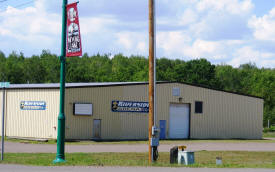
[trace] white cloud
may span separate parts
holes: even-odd
[[[187,56],[195,58],[202,58],[217,59],[221,59],[225,58],[225,55],[223,54],[224,48],[222,43],[217,41],[207,41],[198,39],[189,47],[187,47],[184,54]]]
[[[148,48],[148,42],[146,36],[147,36],[146,33],[132,32],[120,32],[114,35],[116,35],[116,45],[120,45],[117,47],[122,50],[123,50],[124,54],[128,55],[137,54],[144,54],[147,52]]]
[[[179,18],[179,24],[184,26],[187,25],[191,24],[196,22],[198,18],[198,16],[194,10],[190,9],[186,9],[183,13]]]
[[[255,15],[249,20],[248,25],[254,32],[253,34],[256,39],[260,40],[275,41],[275,8],[273,8],[270,12],[262,17],[256,17]]]
[[[251,61],[259,64],[259,66],[275,66],[274,59],[275,50],[258,40],[268,40],[275,41],[275,8],[265,15],[261,17],[252,16],[254,6],[251,0],[162,0],[157,2],[157,57],[180,58],[187,60],[195,58],[206,58],[214,63],[229,63],[235,66]],[[102,54],[111,53],[111,54],[122,53],[126,55],[141,55],[148,56],[148,0],[133,0],[129,1],[121,0],[112,1],[106,0],[99,1],[93,0],[82,0],[79,5],[80,24],[82,39],[83,51],[91,55],[98,53]],[[35,2],[35,6],[22,9],[17,9],[10,7],[3,12],[0,12],[0,39],[6,42],[0,42],[1,50],[8,54],[13,50],[22,51],[28,56],[40,53],[42,49],[48,49],[55,53],[60,53],[61,25],[61,2],[54,1],[39,0]]]
[[[46,37],[50,38],[49,35],[53,36],[53,37],[58,35],[59,34],[59,30],[57,29],[61,28],[60,22],[57,20],[60,18],[58,15],[45,13],[43,9],[41,7],[40,3],[36,3],[37,6],[33,7],[29,7],[21,10],[11,7],[7,7],[6,11],[1,13],[0,16],[2,18],[1,27],[2,32],[0,32],[2,36],[8,36],[12,37],[16,39],[27,41],[35,41],[35,37],[41,38],[42,37],[46,38]],[[37,42],[41,41],[41,39],[37,39]]]
[[[193,42],[192,38],[185,33],[181,32],[162,32],[158,34],[157,41],[157,47],[163,51],[164,56],[169,57],[173,57],[182,58],[186,60],[194,58],[201,58],[216,59],[214,60],[227,58],[226,51],[226,47],[231,44],[231,45],[235,45],[237,44],[232,41],[209,41],[198,39],[194,41]]]
[[[118,33],[117,35],[118,39],[118,43],[122,45],[124,48],[128,50],[133,48],[133,44],[134,44],[132,37],[130,33]]]
[[[265,66],[266,67],[274,67],[275,65],[275,53],[266,52],[262,52],[257,50],[254,50],[252,47],[246,46],[236,50],[233,54],[233,58],[234,57],[229,63],[231,65],[235,67],[239,67],[240,63],[241,64],[252,62],[254,62],[258,65],[257,66],[261,67]]]
[[[46,0],[38,0],[33,7],[30,7],[22,9],[17,9],[9,6],[5,11],[0,13],[0,39],[4,39],[10,43],[0,43],[0,46],[5,47],[3,50],[5,53],[9,53],[14,50],[22,52],[29,56],[31,55],[40,53],[42,49],[46,49],[53,50],[54,53],[59,53],[61,34],[61,9],[60,13],[50,10],[55,5],[60,6],[61,3],[51,1],[49,4]],[[83,50],[90,54],[103,53],[116,53],[120,52],[128,55],[135,54],[146,54],[147,44],[146,39],[147,33],[135,32],[129,31],[129,27],[136,29],[144,25],[139,21],[122,21],[114,15],[109,15],[112,12],[108,11],[109,14],[105,14],[106,10],[101,11],[103,12],[94,16],[88,15],[80,16],[80,24],[82,39]],[[81,7],[89,6],[90,2],[88,1],[83,1]],[[99,6],[101,5],[103,9],[105,5],[100,2]],[[122,4],[122,1],[117,3],[117,5]],[[21,45],[23,41],[25,45]],[[13,44],[15,40],[17,43]],[[27,51],[26,46],[29,47]],[[113,8],[111,5],[109,8]]]
[[[92,33],[97,33],[101,32],[106,31],[108,30],[108,26],[115,25],[118,21],[116,19],[111,16],[102,16],[100,17],[81,17],[80,20],[80,25],[81,33],[82,35],[86,35]]]
[[[182,32],[177,31],[171,32],[161,32],[157,33],[157,39],[156,37],[157,43],[157,48],[162,49],[163,53],[163,56],[172,57],[179,57],[183,55],[185,47],[192,41],[191,37],[190,37],[186,34]]]
[[[197,8],[200,12],[212,10],[217,11],[228,12],[232,14],[241,14],[246,13],[253,9],[253,2],[252,4],[251,0],[245,0],[241,1],[237,0],[200,0],[197,4]]]

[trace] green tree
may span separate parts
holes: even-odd
[[[44,50],[43,50],[41,55],[40,56],[41,61],[41,65],[44,66],[45,71],[44,82],[47,83],[57,83],[59,82],[60,74],[60,63],[59,58],[55,55],[50,53],[50,51]]]
[[[131,56],[129,59],[129,70],[133,73],[130,79],[130,81],[148,81],[148,77],[149,66],[148,59],[144,58],[146,57],[136,56]]]
[[[175,77],[175,74],[180,74],[182,73],[178,71],[181,67],[175,66],[178,65],[179,65],[185,62],[178,60],[172,60],[165,58],[159,58],[161,59],[157,59],[156,64],[156,72],[157,80],[160,81],[171,81],[180,80],[178,76],[177,80]],[[177,71],[179,72],[175,72],[175,70]]]
[[[30,58],[25,58],[24,63],[24,79],[25,77],[24,83],[44,83],[45,81],[46,71],[44,66],[42,65],[41,60],[39,56],[33,56]]]
[[[6,71],[5,74],[6,81],[8,81],[13,84],[17,84],[24,83],[25,79],[24,72],[24,60],[25,58],[23,54],[21,52],[20,55],[19,55],[14,52],[12,52],[8,57],[6,60],[5,67],[4,67]]]
[[[109,58],[107,54],[106,54],[102,56],[99,55],[93,56],[89,59],[89,74],[90,78],[92,78],[94,82],[106,82],[113,81],[112,78],[112,62]]]
[[[88,64],[84,62],[86,61],[84,60],[79,57],[71,57],[66,59],[66,82],[87,82],[92,81],[94,80],[89,80],[88,73]]]
[[[216,77],[219,81],[220,83],[220,87],[223,89],[228,91],[239,92],[241,91],[241,79],[239,70],[232,67],[233,66],[227,65],[217,65],[215,69]]]
[[[220,85],[219,81],[215,76],[215,65],[213,65],[208,61],[205,59],[197,59],[195,60],[191,60],[184,63],[180,63],[176,66],[175,67],[176,74],[175,74],[177,82],[178,81],[185,82],[202,85],[214,88],[220,88]]]
[[[5,81],[6,81],[6,71],[7,73],[6,64],[5,66],[6,62],[6,58],[5,55],[1,50],[0,52],[0,82]]]
[[[129,67],[130,65],[128,58],[128,57],[123,56],[122,54],[118,54],[117,56],[116,54],[112,60],[112,81],[121,82],[131,81],[130,79],[133,74],[134,71]]]

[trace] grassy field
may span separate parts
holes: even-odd
[[[189,165],[188,167],[198,167],[239,168],[275,168],[275,152],[256,152],[234,151],[200,151],[195,153],[195,160],[197,162],[193,165]],[[66,163],[58,165],[77,166],[149,166],[147,153],[67,153],[66,156]],[[6,153],[4,161],[0,163],[9,164],[21,164],[25,165],[46,166],[51,166],[55,165],[51,162],[55,159],[55,154],[45,153],[36,154],[28,153]],[[160,153],[158,162],[153,164],[152,166],[169,167],[181,167],[184,165],[170,164],[169,161],[169,153]],[[217,157],[222,157],[223,165],[216,166],[215,162]]]
[[[266,137],[269,138],[267,137],[271,138],[275,138],[275,132],[266,132],[268,133],[263,133],[263,137]]]

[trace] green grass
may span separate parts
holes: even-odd
[[[190,165],[187,167],[198,167],[239,168],[275,168],[275,152],[256,152],[234,151],[200,151],[195,153],[195,159],[196,163],[194,165]],[[150,166],[148,162],[148,153],[69,153],[65,155],[67,163],[57,165],[78,166]],[[31,153],[6,153],[4,161],[0,163],[7,164],[20,164],[24,165],[45,166],[51,166],[55,165],[51,162],[55,159],[55,154],[49,153],[41,153],[37,154]],[[170,164],[169,161],[169,153],[160,153],[159,161],[151,166],[170,167],[181,167],[184,165]],[[222,157],[223,165],[216,166],[215,162],[217,157]]]
[[[238,143],[248,143],[252,142],[263,143],[275,143],[275,140],[239,140],[235,139],[237,140],[160,140],[159,144],[175,144],[200,143]],[[85,145],[104,144],[125,144],[129,145],[140,144],[148,144],[148,141],[98,141],[100,142],[94,141],[80,141],[76,142],[66,142],[66,144],[75,145]]]
[[[5,137],[5,141],[12,142],[24,143],[33,144],[56,144],[56,140],[52,139],[46,140],[48,141],[43,141],[31,140],[23,139],[11,138]],[[1,140],[1,135],[0,138]]]
[[[238,139],[234,139],[220,140],[214,139],[216,140],[210,139],[208,140],[164,140],[160,141],[160,144],[168,144],[185,143],[211,143],[209,142],[214,143],[251,143],[255,142],[260,143],[275,143],[275,140],[268,140],[264,139],[260,140],[252,140]]]
[[[275,132],[266,132],[268,133],[263,133],[263,137],[266,137],[269,138],[267,137],[271,138],[275,138]]]

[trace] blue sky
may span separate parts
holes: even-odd
[[[166,57],[172,59],[177,59],[187,60],[201,58],[205,58],[215,64],[227,64],[237,67],[241,64],[250,62],[254,63],[259,67],[275,68],[275,0],[156,0],[157,18],[157,58]],[[79,0],[80,29],[81,28],[83,51],[91,55],[99,53],[113,55],[119,53],[126,55],[137,55],[148,56],[148,0]],[[27,5],[16,8],[15,7],[33,0],[8,0],[4,2],[0,1],[0,50],[7,55],[13,51],[24,53],[26,56],[37,55],[44,49],[50,50],[51,52],[59,55],[60,51],[61,27],[61,11],[62,1],[50,0],[35,0]],[[70,3],[75,1],[69,0]]]

